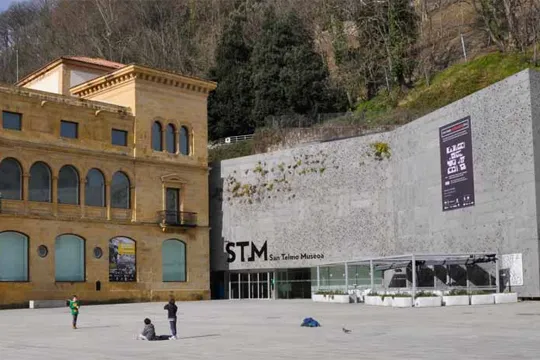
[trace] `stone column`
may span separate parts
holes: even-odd
[[[81,213],[81,217],[84,218],[85,216],[85,212],[86,192],[86,178],[81,178],[79,184],[79,198],[80,204],[79,202]]]
[[[130,204],[131,214],[131,220],[132,222],[136,222],[136,209],[135,186],[131,184],[130,189],[129,200]]]
[[[58,177],[56,176],[52,176],[52,187],[51,192],[53,208],[53,212],[54,216],[58,216]]]
[[[29,213],[29,208],[28,204],[29,200],[29,180],[30,176],[28,172],[23,174],[22,185],[22,197],[24,205],[24,213],[27,214]]]
[[[111,218],[111,194],[112,196],[111,187],[111,181],[106,181],[105,187],[106,207],[106,214],[107,220],[110,220]]]
[[[166,135],[166,125],[162,130],[161,136],[162,148],[162,152],[167,152]]]

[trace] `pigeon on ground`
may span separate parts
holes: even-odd
[[[347,334],[352,332],[352,330],[349,330],[343,327],[342,330],[343,332]]]

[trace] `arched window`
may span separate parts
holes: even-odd
[[[184,126],[182,126],[180,130],[180,137],[179,135],[180,143],[180,153],[184,155],[189,155],[190,153],[190,138],[188,129]]]
[[[186,246],[184,242],[174,239],[164,240],[162,247],[162,278],[164,282],[186,282]]]
[[[157,151],[161,151],[163,150],[162,143],[162,127],[160,123],[156,121],[153,125],[152,128],[152,149]]]
[[[130,209],[130,182],[128,177],[122,172],[116,172],[113,177],[111,187],[111,207],[116,208]]]
[[[136,281],[136,245],[134,240],[126,237],[115,237],[109,241],[109,281],[114,282],[132,282]]]
[[[49,166],[42,162],[37,162],[30,168],[29,191],[29,200],[32,201],[47,202],[51,202],[51,188],[52,190],[51,181],[51,172]]]
[[[6,158],[0,162],[0,192],[4,199],[17,200],[22,200],[22,172],[20,164],[18,161],[12,158]]]
[[[0,281],[28,281],[28,237],[21,233],[15,232],[8,231],[0,233]]]
[[[166,129],[166,147],[168,152],[171,153],[176,153],[175,129],[175,127],[171,124],[169,124]]]
[[[86,177],[85,192],[85,204],[90,206],[105,207],[105,180],[103,174],[100,170],[94,168],[89,171]]]
[[[79,175],[76,169],[73,166],[67,165],[62,167],[59,173],[58,182],[58,203],[63,204],[70,204],[79,205],[79,183],[80,185]]]
[[[83,239],[76,235],[67,234],[58,236],[55,241],[55,281],[85,281],[85,243]]]

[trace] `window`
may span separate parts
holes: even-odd
[[[189,141],[190,141],[189,137],[189,133],[188,129],[184,126],[182,126],[180,132],[180,137],[179,135],[180,141],[180,153],[184,155],[189,155],[190,151],[190,146]]]
[[[78,123],[67,121],[63,121],[62,119],[61,124],[61,137],[74,139],[78,138]]]
[[[157,151],[161,151],[163,150],[162,143],[162,127],[160,123],[156,121],[153,125],[152,128],[152,149]]]
[[[55,241],[55,281],[85,281],[85,243],[83,239],[76,235],[67,234],[58,236]]]
[[[29,200],[32,201],[47,202],[51,202],[51,172],[49,166],[42,162],[37,162],[30,168],[29,191]]]
[[[4,199],[15,200],[22,200],[22,174],[21,167],[18,161],[12,158],[6,158],[0,162],[0,192]]]
[[[85,204],[90,206],[105,207],[105,180],[103,175],[101,171],[94,168],[89,171],[86,178],[85,193]]]
[[[128,136],[128,132],[122,130],[112,129],[112,144],[114,145],[123,146],[127,146]]]
[[[22,131],[22,114],[4,111],[2,113],[2,118],[3,128],[6,129]]]
[[[175,129],[175,127],[171,124],[169,124],[166,129],[166,147],[168,152],[173,154],[176,153]]]
[[[79,205],[79,175],[76,169],[72,166],[67,165],[61,168],[58,179],[58,203],[63,204],[70,204]]]
[[[111,207],[116,208],[130,209],[130,182],[127,176],[122,172],[116,172],[113,177],[111,185]]]
[[[186,246],[184,242],[174,239],[164,240],[162,247],[162,278],[164,282],[186,282]]]
[[[28,281],[28,237],[21,233],[8,231],[0,233],[0,281]]]

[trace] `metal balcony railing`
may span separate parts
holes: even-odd
[[[160,226],[182,227],[197,227],[197,213],[192,212],[170,211],[159,211],[158,214],[158,221]]]

